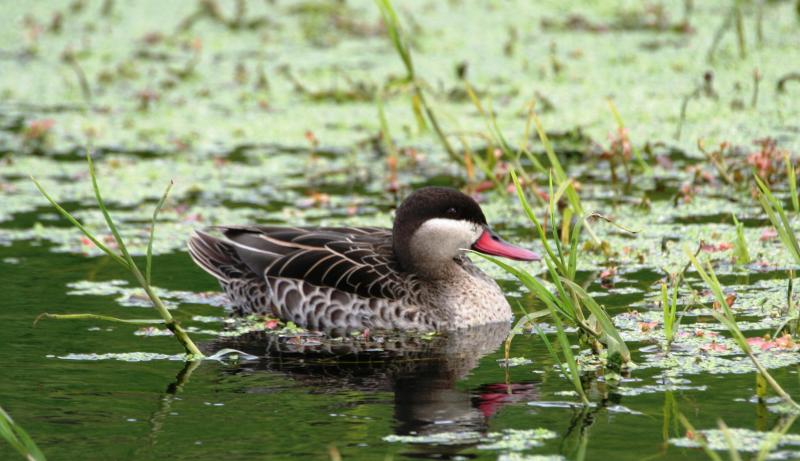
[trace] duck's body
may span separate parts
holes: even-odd
[[[236,313],[242,315],[254,313],[271,315],[313,330],[344,331],[356,329],[449,330],[496,322],[509,321],[512,315],[509,305],[498,285],[471,262],[462,252],[466,248],[518,259],[536,259],[536,254],[503,243],[489,231],[479,207],[471,198],[451,189],[427,188],[413,194],[398,209],[394,229],[359,227],[304,228],[261,226],[231,226],[214,228],[223,235],[219,238],[197,231],[189,241],[190,254],[198,265],[217,278],[230,298]]]

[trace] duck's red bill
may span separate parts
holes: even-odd
[[[511,244],[504,241],[489,229],[485,229],[477,241],[473,244],[472,248],[477,251],[485,254],[503,257],[516,260],[527,261],[536,261],[541,259],[537,253],[531,251]]]

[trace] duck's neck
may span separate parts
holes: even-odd
[[[445,272],[439,271],[441,279],[423,278],[427,283],[426,291],[431,295],[431,304],[440,309],[440,314],[450,328],[465,328],[488,323],[509,321],[512,316],[510,307],[502,291],[495,281],[482,272],[464,257],[459,261],[454,261],[452,266]]]
[[[431,280],[438,281],[453,280],[464,276],[464,272],[462,268],[463,261],[462,257],[440,260],[428,259],[421,258],[415,260],[410,270],[424,280]]]

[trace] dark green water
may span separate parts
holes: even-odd
[[[471,181],[417,116],[403,66],[373,0],[104,2],[74,1],[6,2],[0,10],[0,208],[0,403],[31,435],[49,459],[336,459],[478,459],[532,460],[535,455],[594,460],[706,459],[702,451],[668,442],[687,434],[676,418],[680,412],[699,430],[717,429],[720,418],[733,428],[770,431],[781,417],[772,404],[754,403],[754,369],[710,315],[711,296],[691,269],[680,294],[680,309],[688,308],[670,357],[660,353],[659,279],[686,266],[687,252],[707,243],[699,258],[710,260],[728,292],[738,295],[732,308],[748,338],[774,332],[798,297],[787,303],[788,270],[796,266],[748,188],[754,154],[768,157],[766,173],[798,229],[784,175],[784,152],[797,168],[800,149],[800,86],[792,77],[800,60],[797,2],[659,1],[395,1],[421,85],[451,142],[491,161],[500,136],[513,147],[524,146],[547,165],[542,144],[528,126],[527,109],[532,99],[568,175],[579,180],[582,205],[639,232],[633,235],[598,220],[594,229],[607,252],[583,246],[578,260],[581,281],[590,279],[589,290],[613,314],[639,365],[617,386],[608,385],[601,372],[587,371],[582,378],[594,406],[586,410],[552,403],[577,401],[535,332],[515,337],[509,356],[531,362],[506,369],[502,366],[504,329],[484,329],[455,335],[377,344],[354,339],[338,347],[336,357],[307,342],[308,353],[299,354],[296,339],[253,335],[223,340],[225,312],[213,294],[217,284],[190,261],[184,245],[193,229],[216,224],[389,225],[396,202],[416,187],[492,185],[482,170]],[[170,179],[175,182],[156,233],[154,282],[177,307],[176,315],[207,352],[230,346],[258,357],[188,365],[168,357],[182,352],[170,336],[136,336],[136,326],[82,321],[33,320],[40,314],[87,312],[129,318],[155,317],[130,284],[108,283],[128,276],[56,215],[27,178],[32,174],[91,230],[106,239],[109,234],[92,198],[83,152],[93,144],[102,189],[133,253],[143,255],[152,208]],[[514,242],[542,250],[516,199],[501,187],[478,194],[489,221]],[[798,347],[758,354],[790,394],[798,395]],[[608,152],[628,155],[638,148],[647,169],[631,158],[632,187],[614,183]],[[506,274],[487,264],[483,266],[526,311],[543,308]],[[730,243],[738,239],[731,212],[740,220],[753,263],[736,266]],[[707,152],[719,151],[738,180],[729,185],[700,149],[701,140]],[[385,119],[400,157],[391,164],[376,102],[379,87]],[[151,361],[96,360],[93,355],[138,353],[166,354]],[[553,430],[553,436],[525,449],[520,430]],[[465,94],[466,80],[496,118],[489,121]],[[506,186],[512,155],[501,157],[491,174]],[[775,449],[783,459],[800,459],[797,441]],[[548,174],[535,173],[522,155],[533,183],[546,192]],[[485,448],[505,433],[518,437],[506,447]],[[546,268],[539,263],[521,266],[545,280]],[[743,19],[740,38],[731,21],[735,6]],[[19,458],[0,440],[0,460]],[[754,139],[775,138],[771,152]],[[609,99],[620,113],[625,131],[609,109]],[[602,285],[594,276],[612,273]],[[449,444],[422,441],[447,437]]]
[[[142,338],[131,335],[135,327],[89,322],[44,321],[32,329],[32,320],[43,310],[53,313],[88,311],[131,316],[131,308],[147,317],[148,310],[120,306],[110,297],[65,295],[65,283],[81,280],[99,280],[124,277],[104,258],[87,258],[51,253],[33,241],[0,248],[0,259],[15,257],[20,263],[3,266],[4,291],[0,307],[3,378],[0,382],[0,402],[30,433],[50,459],[328,459],[328,449],[335,446],[345,459],[426,458],[495,459],[499,451],[475,449],[474,444],[451,446],[389,444],[382,439],[390,434],[426,434],[456,431],[496,432],[505,429],[549,428],[558,436],[527,453],[560,454],[573,459],[585,443],[586,459],[652,459],[705,458],[700,450],[673,448],[664,443],[664,430],[670,438],[684,434],[675,421],[664,420],[664,407],[673,404],[698,427],[714,427],[718,417],[744,428],[769,429],[777,418],[755,403],[734,403],[734,399],[752,396],[753,375],[692,376],[691,386],[706,386],[708,390],[660,392],[624,398],[586,376],[595,408],[587,410],[532,407],[529,402],[573,399],[553,395],[568,388],[567,382],[554,374],[550,358],[535,335],[521,336],[513,342],[511,356],[526,356],[534,364],[506,369],[498,365],[504,331],[498,330],[444,340],[394,353],[363,353],[337,361],[318,354],[305,357],[289,353],[236,363],[202,363],[195,367],[172,361],[129,362],[65,360],[53,357],[73,353],[144,351],[179,353],[173,338]],[[213,283],[181,253],[156,258],[157,277],[162,288],[201,291],[213,289]],[[267,342],[263,337],[222,344],[202,338],[205,347],[235,346],[247,352],[266,354]],[[205,305],[183,305],[179,315],[220,315],[220,308]],[[635,388],[659,382],[653,370],[631,373]],[[776,374],[783,382],[797,381],[796,371],[784,369]],[[2,443],[0,459],[14,459],[15,454]],[[615,413],[618,404],[643,414]],[[102,331],[86,330],[97,325]]]

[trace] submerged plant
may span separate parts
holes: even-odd
[[[746,338],[737,324],[734,313],[729,305],[721,285],[709,261],[704,268],[694,255],[686,251],[695,269],[711,291],[720,310],[712,309],[712,314],[731,334],[733,338],[742,351],[750,358],[762,379],[768,384],[779,397],[796,410],[800,410],[800,406],[792,398],[771,375],[755,355]]]
[[[46,461],[45,457],[36,444],[22,427],[18,425],[4,409],[0,406],[0,435],[18,452],[29,461]]]
[[[145,273],[143,274],[131,256],[117,227],[114,223],[102,197],[90,151],[87,150],[86,156],[95,197],[96,201],[121,255],[111,249],[102,242],[50,196],[36,179],[32,175],[31,178],[37,188],[57,211],[66,219],[76,227],[93,243],[113,260],[130,272],[143,289],[162,319],[120,319],[112,317],[92,314],[43,314],[38,317],[61,319],[87,319],[106,320],[137,324],[162,324],[170,330],[186,351],[188,360],[196,360],[204,358],[203,354],[191,339],[187,333],[172,316],[151,285],[152,247],[156,220],[171,188],[173,183],[169,184],[157,205],[152,216],[149,238],[147,248]]]

